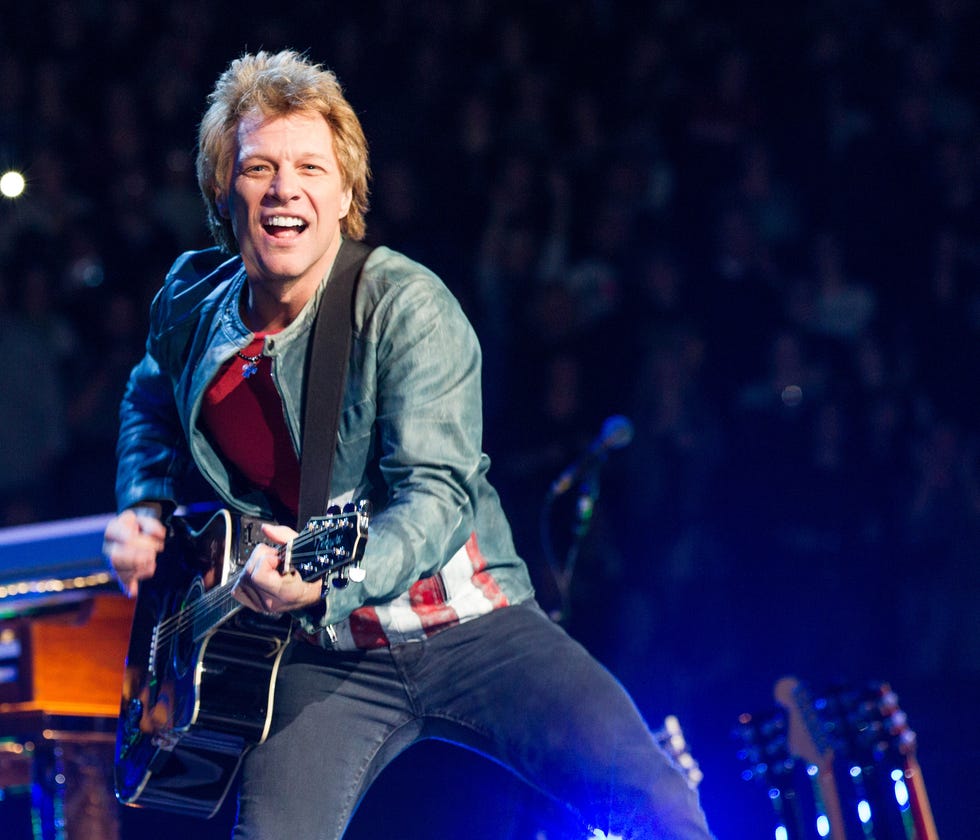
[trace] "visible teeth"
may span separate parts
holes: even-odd
[[[295,217],[276,216],[271,218],[266,221],[266,225],[281,227],[299,227],[305,224],[303,220]]]

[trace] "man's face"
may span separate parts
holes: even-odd
[[[340,242],[340,220],[346,216],[351,200],[351,191],[343,187],[342,175],[334,152],[332,131],[319,113],[299,112],[287,116],[268,118],[257,112],[244,116],[238,125],[236,151],[230,174],[228,192],[217,196],[219,208],[231,221],[250,280],[264,282],[319,281],[329,268]]]

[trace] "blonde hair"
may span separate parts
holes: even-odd
[[[335,74],[291,49],[272,54],[262,51],[235,59],[218,78],[199,128],[197,164],[198,183],[207,208],[208,224],[216,243],[232,254],[238,249],[230,221],[218,211],[217,193],[226,189],[233,157],[239,120],[248,113],[257,110],[270,117],[305,111],[320,113],[331,128],[335,153],[346,188],[352,191],[352,201],[346,217],[341,220],[341,232],[348,238],[359,240],[365,236],[370,176],[367,143],[359,120],[345,96]]]

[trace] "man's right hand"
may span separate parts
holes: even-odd
[[[155,572],[157,554],[163,549],[167,530],[162,522],[150,513],[126,510],[110,520],[105,528],[103,550],[110,563],[124,593],[134,598],[138,591],[139,581],[151,577]]]

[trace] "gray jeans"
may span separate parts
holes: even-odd
[[[357,653],[328,652],[301,642],[291,644],[278,675],[273,726],[268,740],[245,757],[235,840],[336,840],[342,836],[363,794],[386,765],[414,742],[434,736],[475,749],[506,765],[527,782],[568,807],[587,826],[635,840],[704,840],[711,837],[696,795],[657,744],[625,690],[592,656],[532,603],[500,609],[419,642]],[[440,791],[434,791],[431,808],[437,810]]]

